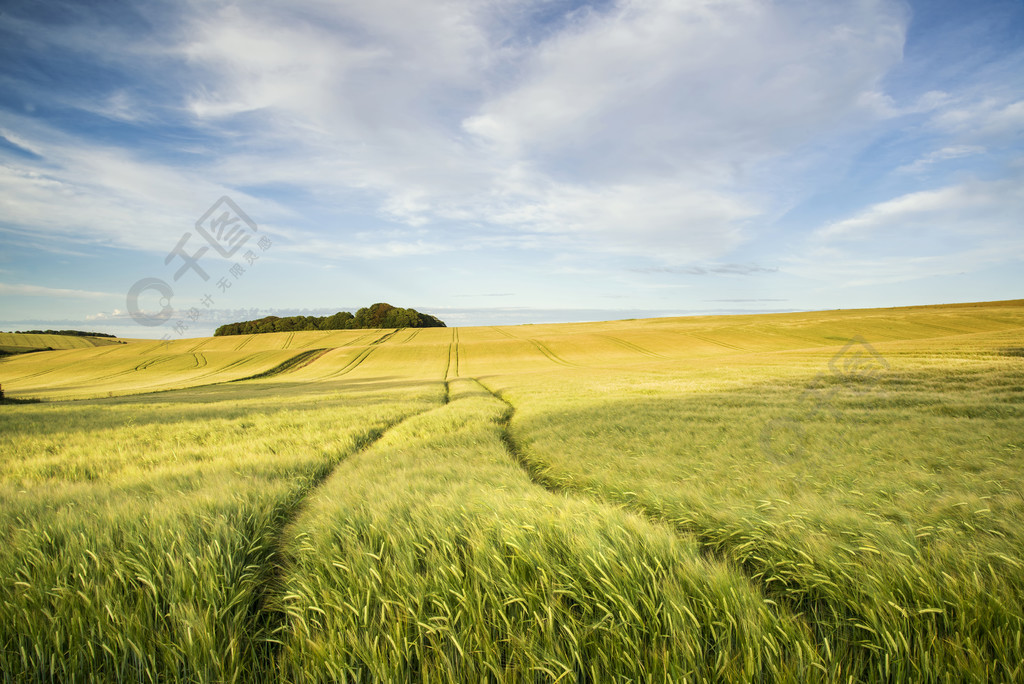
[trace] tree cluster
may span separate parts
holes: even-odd
[[[221,336],[278,332],[361,329],[446,327],[444,322],[433,316],[421,313],[413,309],[398,308],[386,303],[376,303],[369,307],[359,309],[354,315],[349,312],[339,312],[330,316],[319,317],[313,316],[295,316],[285,317],[269,316],[256,320],[225,324],[215,329],[214,336]]]
[[[15,334],[35,334],[58,335],[71,336],[94,337],[115,338],[116,336],[111,334],[95,332],[88,332],[76,330],[27,330],[25,331],[15,331]]]

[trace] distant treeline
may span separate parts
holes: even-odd
[[[25,331],[15,331],[15,334],[35,334],[58,335],[71,336],[94,337],[116,338],[116,336],[111,334],[95,332],[88,332],[76,330],[27,330]]]
[[[413,309],[398,308],[386,303],[376,303],[369,307],[359,309],[354,315],[349,312],[339,312],[330,316],[319,317],[313,316],[297,316],[283,317],[269,316],[261,319],[222,325],[215,330],[214,335],[219,336],[280,332],[361,329],[446,327],[445,323],[433,316],[421,313]]]

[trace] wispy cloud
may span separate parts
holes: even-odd
[[[246,10],[228,4],[194,17],[178,51],[199,77],[185,95],[188,110],[215,129],[247,130],[246,115],[260,134],[256,149],[274,150],[275,163],[235,156],[213,167],[225,182],[237,184],[300,183],[319,197],[345,186],[377,200],[374,210],[387,219],[414,227],[469,221],[532,234],[533,244],[574,242],[576,249],[632,253],[675,260],[719,257],[747,239],[743,223],[764,208],[733,184],[735,166],[764,160],[824,130],[835,119],[858,111],[858,94],[872,89],[897,59],[907,18],[897,5],[827,11],[813,16],[744,0],[697,10],[666,2],[577,13],[562,30],[533,45],[500,46],[503,9],[458,2],[428,10],[417,4],[397,2],[388,7],[307,5],[301,13],[266,3]],[[727,87],[710,77],[708,64],[728,70],[732,81]],[[395,13],[416,18],[416,31],[389,20]],[[382,247],[364,255],[386,256],[396,250]],[[423,243],[412,242],[410,249],[424,254]]]
[[[964,103],[944,109],[934,117],[933,124],[941,129],[977,140],[995,140],[1005,141],[1009,138],[1020,139],[1024,134],[1024,100],[987,97],[980,101]]]
[[[851,241],[876,240],[881,233],[886,239],[909,233],[934,239],[943,235],[975,236],[981,239],[1008,238],[1020,235],[1020,217],[1024,215],[1024,178],[1014,177],[997,181],[975,181],[907,194],[871,206],[851,217],[827,225],[817,231],[815,236],[822,241]]]
[[[774,273],[778,271],[778,267],[768,267],[752,264],[718,264],[699,266],[657,267],[635,268],[629,270],[639,273],[661,273],[687,275],[749,275],[767,273]],[[732,300],[705,300],[709,301],[734,301]]]
[[[930,152],[912,163],[896,168],[896,172],[918,173],[926,170],[936,164],[946,161],[960,159],[986,153],[986,148],[976,145],[954,145]]]
[[[37,297],[80,298],[84,299],[117,297],[116,293],[96,292],[84,290],[46,287],[37,285],[0,283],[0,294]]]

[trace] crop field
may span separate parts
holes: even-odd
[[[714,316],[556,325],[280,333],[106,345],[0,336],[3,346],[54,348],[0,359],[0,383],[11,402],[0,407],[0,682],[66,682],[1013,682],[1024,678],[1024,300],[963,305],[747,316]]]
[[[77,349],[118,344],[118,340],[102,337],[37,334],[26,334],[4,333],[0,332],[0,357],[6,354],[16,354],[44,350]]]

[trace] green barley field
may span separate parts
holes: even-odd
[[[0,381],[8,399],[0,410],[0,681],[23,682],[1024,682],[1024,300],[946,306],[768,315],[673,318],[583,324],[291,333],[113,344],[82,338],[39,340],[0,335],[7,349],[53,348],[1,358]]]

